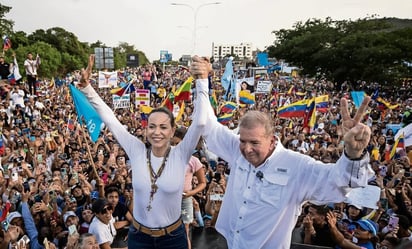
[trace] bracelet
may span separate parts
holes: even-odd
[[[345,149],[344,151],[344,155],[350,160],[354,161],[358,161],[360,160],[366,155],[367,151],[368,150],[364,149],[361,155],[357,158],[350,158],[347,154]]]

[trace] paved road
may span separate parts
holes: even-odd
[[[192,230],[192,249],[227,249],[226,241],[225,241],[224,237],[219,234],[216,230],[212,228],[202,229],[196,229],[196,228]]]
[[[223,236],[222,236],[218,233],[212,228],[207,228],[209,229],[196,230],[196,229],[192,230],[192,249],[226,249],[228,248],[226,244],[226,242]],[[311,245],[293,244],[292,243],[291,248],[292,249],[329,249],[329,247],[319,247]]]

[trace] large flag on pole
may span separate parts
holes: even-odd
[[[307,105],[306,114],[305,114],[303,127],[305,128],[306,127],[310,129],[314,127],[316,122],[316,105],[315,98],[312,98],[308,103]]]
[[[128,93],[134,92],[136,91],[134,85],[131,83],[129,83],[125,85],[124,86],[119,88],[115,88],[111,90],[110,91],[111,94],[115,94],[121,97],[122,96],[125,94],[130,94]]]
[[[226,91],[225,96],[227,95],[231,85],[234,71],[232,60],[233,62],[233,57],[230,57],[226,64],[224,73],[221,78],[221,82],[222,86],[225,90]]]
[[[404,139],[404,134],[402,133],[395,141],[395,142],[392,147],[390,154],[389,159],[392,159],[394,156],[396,152],[397,147],[398,148],[402,148],[403,149],[405,148]]]
[[[96,111],[83,94],[83,93],[71,84],[69,86],[77,114],[78,114],[79,119],[78,119],[80,123],[83,123],[83,118],[85,122],[88,130],[88,131],[93,142],[96,142],[99,136],[102,123],[102,121],[100,117]]]
[[[406,126],[397,131],[396,135],[395,136],[395,140],[399,140],[397,139],[402,135],[404,135],[404,146],[407,147],[411,145],[412,145],[412,124],[410,124]]]

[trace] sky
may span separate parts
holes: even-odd
[[[271,45],[276,38],[271,32],[282,29],[291,29],[296,22],[315,18],[324,19],[329,16],[334,20],[355,20],[376,15],[380,17],[394,17],[408,19],[412,19],[412,0],[290,0],[286,1],[268,0],[114,0],[2,0],[2,4],[13,8],[5,17],[14,21],[14,31],[23,31],[29,34],[39,29],[45,30],[55,27],[61,27],[77,36],[79,41],[92,43],[99,40],[108,46],[118,46],[120,42],[127,42],[140,51],[144,52],[150,61],[159,59],[161,50],[166,50],[173,55],[174,61],[184,54],[211,56],[213,43],[225,45],[229,44],[252,43],[252,48],[262,50]],[[172,5],[172,3],[177,3],[185,5]]]

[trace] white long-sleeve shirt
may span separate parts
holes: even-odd
[[[198,85],[198,97],[194,105],[200,105],[195,108],[193,122],[189,128],[184,138],[176,147],[172,147],[163,172],[157,181],[158,189],[151,204],[152,209],[148,212],[147,207],[149,203],[151,188],[150,173],[147,164],[146,154],[147,150],[144,144],[136,137],[130,134],[122,124],[118,121],[113,112],[103,101],[90,85],[81,90],[99,114],[103,121],[123,148],[130,159],[132,171],[134,201],[133,216],[137,221],[145,226],[152,228],[165,227],[177,221],[181,215],[181,198],[183,190],[185,171],[186,166],[199,139],[205,124],[205,119],[198,118],[201,109],[208,108],[202,105],[209,104],[208,99],[208,86]],[[156,173],[162,162],[163,158],[155,157],[151,152],[151,162]]]
[[[302,204],[308,201],[319,203],[340,202],[345,199],[345,194],[350,190],[349,186],[354,187],[365,186],[369,177],[368,155],[359,161],[351,161],[343,155],[336,164],[325,164],[310,157],[300,153],[285,149],[278,140],[275,151],[263,164],[256,168],[249,163],[242,155],[239,148],[239,136],[217,122],[212,110],[209,106],[203,113],[208,116],[207,127],[205,134],[206,141],[208,148],[229,163],[231,174],[215,228],[226,238],[229,248],[238,249],[249,249],[254,248],[271,249],[290,248],[291,234],[302,208]],[[261,180],[256,174],[259,170],[264,174]],[[205,80],[200,84],[208,84]]]

